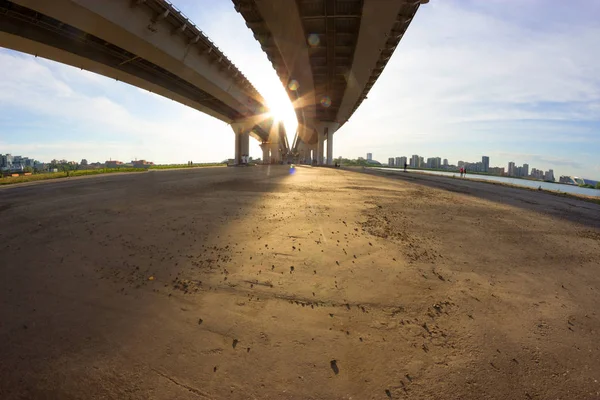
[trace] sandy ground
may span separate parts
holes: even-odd
[[[536,192],[433,176],[368,174],[332,169],[300,168],[291,176],[285,166],[168,171],[57,182],[0,190],[0,399],[569,399],[600,399],[600,206]]]

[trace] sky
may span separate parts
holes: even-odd
[[[593,179],[600,179],[600,35],[600,0],[432,0],[421,7],[383,73],[359,109],[334,136],[334,157],[356,158],[372,151],[374,159],[384,162],[390,157],[417,155],[446,158],[454,165],[460,160],[475,162],[488,155],[492,166],[507,166],[509,161],[540,169],[554,169],[555,175],[575,175]],[[234,157],[234,133],[228,125],[190,108],[135,87],[65,65],[0,48],[0,153],[28,156],[43,161],[59,159],[95,161],[145,159],[160,163],[211,162]],[[242,18],[228,0],[171,0],[235,63],[267,100],[274,110],[289,120],[293,111],[275,72]],[[257,142],[251,138],[250,157],[262,156]]]

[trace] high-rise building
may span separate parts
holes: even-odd
[[[529,175],[533,178],[543,180],[544,178],[544,172],[535,168],[532,168],[531,171],[531,175]]]
[[[529,165],[527,164],[523,164],[523,175],[521,176],[528,177],[529,175]]]
[[[443,159],[443,165],[444,167],[448,167],[449,163],[448,165],[448,159]]]
[[[412,155],[410,163],[410,166],[414,168],[419,168],[419,156],[417,155]]]
[[[553,170],[551,169],[544,174],[544,179],[545,181],[554,182],[555,180],[553,172]]]
[[[401,163],[401,157],[396,157],[395,160],[395,166],[398,167],[403,167],[403,163]]]
[[[513,162],[509,162],[508,165],[508,176],[515,176],[516,171],[515,170],[515,163]]]
[[[392,157],[391,156],[388,160],[388,166],[393,167],[395,166],[395,159]]]
[[[419,165],[418,163],[419,168],[422,168],[424,165],[424,157],[420,156],[419,157]]]
[[[489,172],[489,157],[487,156],[482,156],[482,172]]]
[[[403,156],[399,158],[400,164],[399,162],[398,166],[403,167],[404,167],[404,166],[407,162],[407,157]]]
[[[372,161],[372,153],[367,153],[367,161]]]
[[[524,176],[523,175],[523,167],[521,166],[517,167],[515,167],[515,176],[520,177]]]

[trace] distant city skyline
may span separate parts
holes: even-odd
[[[518,166],[512,161],[508,162],[507,167],[490,167],[490,156],[481,156],[481,161],[472,162],[468,161],[460,160],[455,164],[449,163],[448,159],[439,157],[426,157],[415,154],[410,157],[403,156],[389,157],[386,165],[396,167],[404,167],[405,163],[412,168],[446,169],[453,170],[465,168],[465,170],[475,172],[480,172],[503,176],[514,177],[523,177],[549,181],[557,181],[553,168],[551,168],[545,171],[534,168],[529,173],[529,164],[525,162],[522,166]],[[372,159],[373,153],[367,153]],[[581,178],[591,179],[589,177],[581,176]]]
[[[88,162],[87,158],[82,158],[79,162],[74,160],[60,159],[55,158],[48,161],[42,161],[36,160],[27,156],[15,155],[8,153],[2,154],[0,151],[0,171],[7,172],[20,172],[32,169],[36,171],[46,170],[53,165],[66,165],[78,167],[85,169],[90,169],[103,167],[112,168],[116,168],[122,166],[147,166],[154,165],[154,163],[143,159],[135,159],[128,162],[124,162],[111,159],[103,161]]]

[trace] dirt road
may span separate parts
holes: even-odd
[[[467,184],[440,177],[387,177],[332,169],[298,168],[292,175],[285,166],[152,172],[0,189],[0,399],[536,399],[600,399],[600,206],[536,192],[472,182]]]

